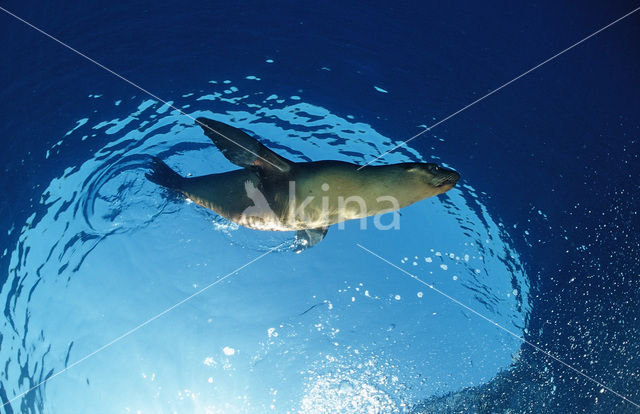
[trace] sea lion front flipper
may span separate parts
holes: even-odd
[[[252,137],[238,128],[233,127],[221,122],[202,117],[200,117],[195,120],[203,129],[206,136],[208,136],[223,154],[228,159],[233,163],[244,168],[254,167],[283,173],[290,172],[292,162],[275,153]]]
[[[328,230],[328,227],[321,227],[323,228],[309,229],[301,230],[297,232],[296,237],[296,253],[300,253],[300,252],[317,244],[321,242],[325,236]]]

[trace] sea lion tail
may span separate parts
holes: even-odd
[[[170,189],[181,190],[183,184],[185,180],[185,178],[181,176],[160,159],[156,157],[152,157],[152,160],[150,164],[151,172],[144,174],[149,181]]]

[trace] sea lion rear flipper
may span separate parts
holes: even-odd
[[[144,175],[147,179],[152,182],[167,188],[180,191],[185,181],[185,179],[172,169],[165,163],[157,157],[153,157],[148,167],[152,170]]]
[[[288,172],[291,168],[291,162],[277,154],[240,129],[230,126],[221,122],[202,117],[200,117],[195,120],[203,129],[206,136],[210,138],[226,158],[236,165],[246,168],[253,167],[284,173]]]
[[[301,230],[297,232],[296,239],[296,253],[300,253],[300,252],[317,244],[321,242],[325,236],[328,230],[328,227],[321,227],[323,228],[309,229]]]

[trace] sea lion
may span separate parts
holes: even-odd
[[[444,193],[454,187],[460,177],[458,173],[431,163],[404,163],[380,166],[360,166],[352,163],[339,161],[293,162],[280,156],[241,130],[220,122],[201,117],[195,120],[225,157],[243,169],[191,178],[182,177],[159,159],[154,157],[146,177],[152,182],[180,192],[193,201],[240,225],[259,230],[278,231],[296,231],[300,246],[309,247],[321,242],[330,225],[350,220],[394,211],[429,197]]]

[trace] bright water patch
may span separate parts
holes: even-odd
[[[527,280],[506,232],[491,216],[469,184],[403,210],[399,231],[363,230],[353,221],[342,231],[334,226],[323,243],[297,256],[284,247],[57,377],[21,400],[35,411],[86,411],[96,407],[112,407],[113,412],[205,411],[218,412],[397,412],[429,396],[486,382],[517,358],[521,343],[355,246],[364,245],[514,332],[523,334],[529,309]],[[5,306],[2,352],[7,362],[4,382],[9,400],[269,249],[294,238],[292,233],[258,232],[238,227],[144,179],[149,154],[159,156],[182,174],[193,176],[234,169],[189,117],[152,100],[142,100],[136,112],[107,121],[93,115],[75,122],[62,140],[102,139],[107,143],[90,158],[59,168],[64,171],[39,195],[44,214],[33,214],[21,229],[19,243],[11,253],[10,277],[0,293]],[[295,161],[333,159],[363,163],[397,145],[366,123],[337,115],[298,96],[288,98],[249,89],[260,84],[255,76],[237,87],[228,80],[209,83],[207,92],[186,92],[174,105],[191,108],[190,117],[208,116],[250,131],[276,152]],[[384,163],[424,160],[425,156],[405,147],[385,156]],[[55,158],[64,147],[57,143],[46,156]]]

